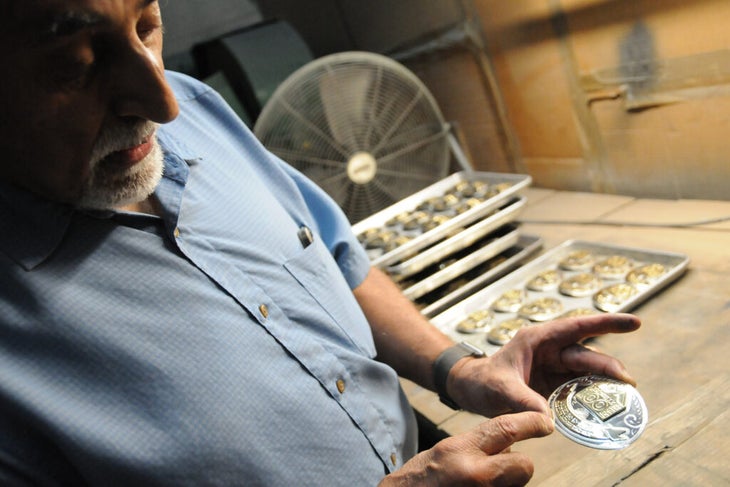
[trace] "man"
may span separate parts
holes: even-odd
[[[265,151],[212,90],[183,76],[164,72],[162,64],[162,20],[155,0],[1,0],[0,59],[6,71],[0,90],[0,269],[0,485],[438,485],[525,484],[532,474],[531,460],[508,449],[514,442],[553,431],[544,395],[568,378],[590,371],[632,381],[618,361],[576,344],[588,336],[636,330],[639,321],[628,315],[590,317],[531,327],[490,358],[469,356],[428,323],[381,272],[370,268],[342,213],[315,185]],[[415,454],[413,415],[398,384],[397,374],[439,391],[465,409],[496,417],[469,433],[444,440],[430,450]]]

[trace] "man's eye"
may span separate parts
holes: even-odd
[[[56,86],[65,89],[79,88],[85,86],[92,70],[93,65],[89,63],[73,62],[58,66],[56,66],[52,73],[52,80]]]
[[[86,86],[87,83],[95,70],[97,62],[99,61],[95,46],[84,44],[77,44],[50,52],[47,61],[48,72],[50,76],[50,80],[57,88],[64,89],[69,89]]]
[[[163,28],[159,5],[157,1],[151,1],[137,21],[137,34],[142,41],[146,41],[162,30]]]
[[[153,24],[140,24],[137,28],[137,33],[140,39],[144,41],[149,38],[159,30],[161,29],[161,25],[157,24]]]

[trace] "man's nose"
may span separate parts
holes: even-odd
[[[118,54],[111,77],[110,84],[112,88],[111,99],[112,109],[118,117],[135,117],[159,123],[169,122],[175,118],[179,111],[178,105],[173,93],[165,78],[163,65],[160,54],[140,42],[126,46]]]

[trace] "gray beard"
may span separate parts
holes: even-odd
[[[104,157],[115,151],[137,144],[156,127],[153,123],[139,125],[131,134],[129,128],[122,133],[118,130],[108,131],[100,140],[92,155],[91,170],[90,176],[86,182],[76,205],[81,208],[107,210],[142,201],[151,195],[162,177],[163,169],[163,153],[155,136],[152,140],[153,147],[149,154],[142,160],[127,169],[122,171],[116,166],[104,164]]]
[[[77,204],[80,208],[95,209],[111,209],[142,201],[153,193],[162,176],[163,170],[163,153],[155,138],[152,151],[141,161],[120,175],[117,171],[106,170],[103,164],[98,165],[89,179]]]

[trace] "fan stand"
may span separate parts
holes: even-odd
[[[352,155],[347,162],[347,175],[353,183],[362,185],[371,182],[377,173],[377,160],[370,152],[360,151]]]

